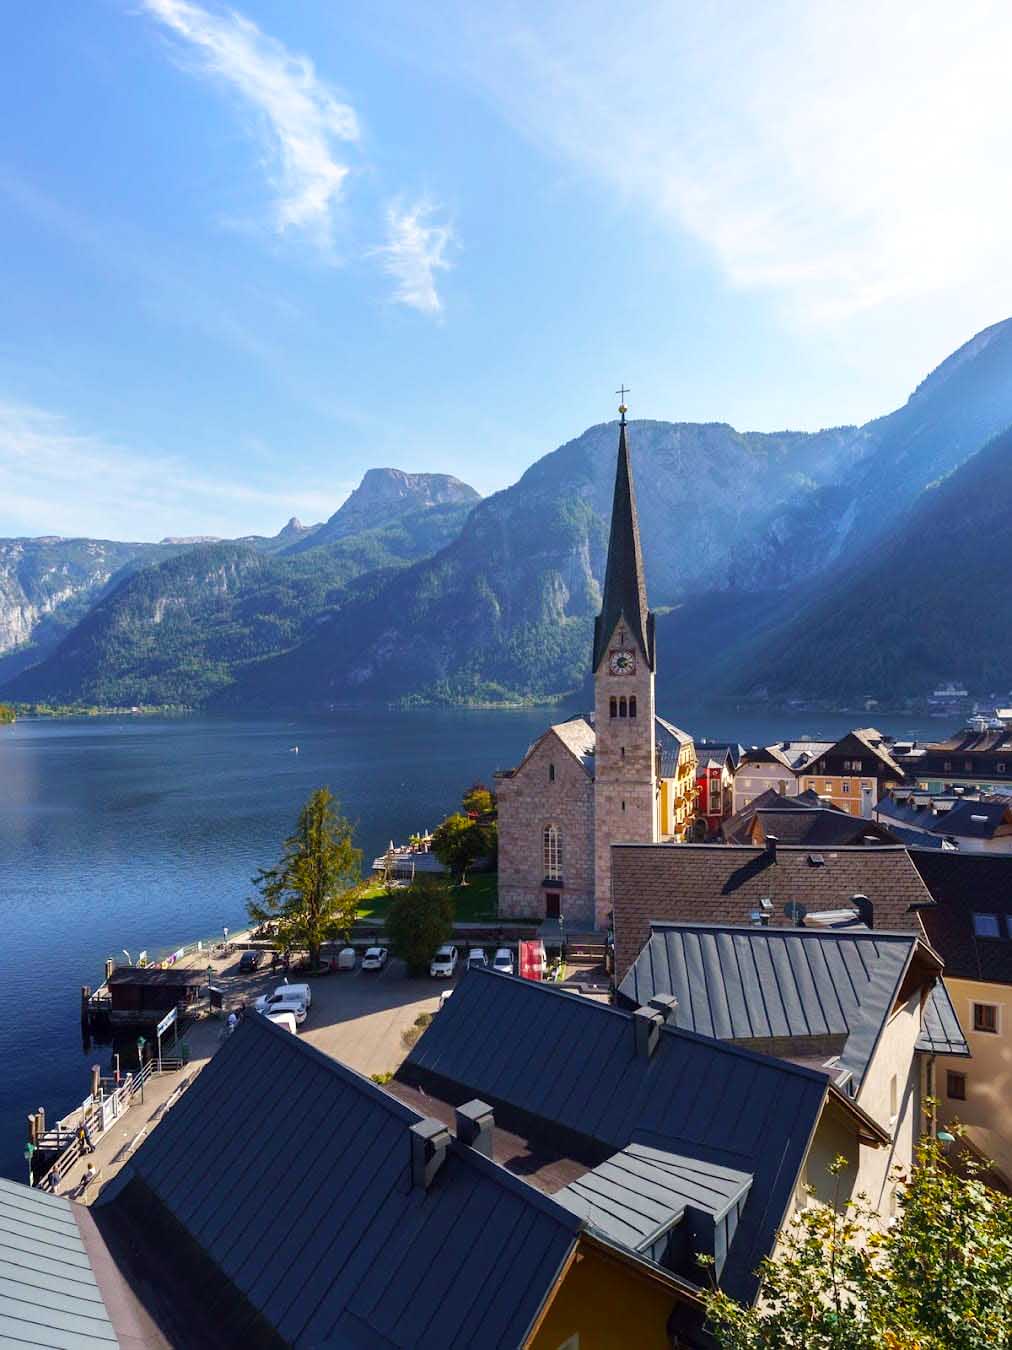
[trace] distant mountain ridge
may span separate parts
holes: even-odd
[[[330,520],[309,532],[290,521],[287,539],[198,546],[246,551],[230,560],[200,555],[181,568],[136,557],[99,585],[87,616],[54,652],[3,689],[7,697],[86,697],[159,702],[159,690],[190,690],[185,701],[242,707],[309,706],[372,701],[505,701],[554,698],[580,687],[587,678],[592,619],[599,608],[618,429],[607,422],[535,461],[516,484],[485,499],[452,477],[373,469]],[[756,689],[761,682],[805,696],[834,697],[850,687],[836,668],[843,664],[863,673],[853,686],[869,696],[898,686],[883,664],[869,659],[867,645],[883,626],[848,610],[847,597],[894,538],[902,554],[933,529],[922,512],[939,500],[958,515],[968,500],[946,486],[968,472],[985,444],[1012,426],[1012,319],[986,329],[941,363],[898,410],[864,425],[815,432],[741,433],[726,425],[633,421],[629,433],[651,605],[657,610],[661,683],[709,694]],[[876,574],[874,600],[881,615],[902,608],[910,641],[882,649],[913,652],[921,669],[955,673],[927,582],[915,604],[911,578],[895,563],[906,590],[895,594],[885,573]],[[823,624],[846,612],[840,643],[819,628],[831,660],[806,660],[800,623]],[[939,563],[959,583],[960,568],[979,578],[983,554],[969,555],[950,544]],[[188,602],[178,584],[189,566],[202,568]],[[1005,480],[996,473],[993,491],[1004,502]]]

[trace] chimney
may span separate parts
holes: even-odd
[[[648,1006],[636,1008],[632,1015],[634,1034],[635,1053],[637,1058],[649,1059],[655,1051],[658,1042],[660,1029],[664,1021],[663,1015]]]
[[[440,1121],[424,1117],[410,1127],[412,1184],[416,1188],[427,1190],[444,1160],[450,1140],[449,1131]]]
[[[647,1006],[651,1009],[660,1014],[665,1024],[673,1022],[675,1018],[678,1006],[678,999],[672,994],[658,993],[651,997]]]
[[[456,1133],[458,1140],[490,1159],[493,1158],[494,1113],[492,1107],[479,1099],[474,1099],[455,1109]]]
[[[850,903],[856,910],[861,921],[870,929],[874,929],[874,907],[868,897],[862,894],[853,894]]]
[[[774,835],[766,835],[765,840],[765,850],[768,857],[772,862],[776,862],[777,858],[777,852],[778,838]]]

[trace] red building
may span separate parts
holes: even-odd
[[[735,770],[743,748],[736,744],[703,741],[697,742],[697,782],[698,792],[696,805],[699,834],[708,837],[719,834],[721,823],[733,814],[733,787]]]

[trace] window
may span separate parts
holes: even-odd
[[[1000,932],[997,914],[987,913],[974,913],[973,918],[974,933],[976,937],[999,938]]]
[[[617,698],[611,696],[609,706],[610,717],[613,719],[617,717],[618,707]]]
[[[553,824],[545,826],[543,834],[544,872],[546,880],[558,880],[561,875],[561,836],[558,827]]]
[[[845,780],[842,784],[842,790],[843,794],[848,795],[850,794],[850,782]]]
[[[970,759],[965,759],[964,762],[964,767],[966,772],[972,772],[973,766],[973,761]]]
[[[973,1003],[972,1007],[974,1031],[997,1034],[998,1030],[998,1007],[994,1005]]]
[[[890,1116],[892,1120],[895,1120],[898,1114],[898,1076],[894,1074],[890,1080],[889,1094]]]
[[[780,795],[786,795],[787,791],[787,783],[783,780],[779,780],[778,787]]]
[[[949,773],[952,769],[952,762],[949,760],[945,760],[943,763],[943,771]]]
[[[852,767],[850,760],[843,760],[843,772],[850,772]]]
[[[619,718],[627,718],[627,700],[624,696],[619,699]]]
[[[549,782],[554,782],[556,776],[555,771],[555,767],[554,763],[550,763],[548,769],[548,776]]]
[[[999,774],[1006,774],[1006,762],[1002,761],[998,761],[996,764],[996,772]]]
[[[637,714],[637,701],[636,696],[630,696],[629,701],[629,718],[636,718]]]
[[[852,761],[851,767],[854,773],[859,773],[862,771],[863,761],[859,759]]]
[[[546,893],[545,902],[545,912],[546,918],[560,918],[561,914],[561,898],[559,893]]]
[[[949,1071],[946,1076],[946,1094],[949,1099],[966,1101],[966,1075],[962,1073]]]
[[[832,794],[832,784],[827,781],[824,786],[824,790],[825,794]]]
[[[625,748],[623,745],[620,749],[620,758],[623,762],[625,759]]]

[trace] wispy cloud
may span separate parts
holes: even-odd
[[[419,201],[410,206],[398,201],[388,205],[386,216],[387,231],[386,242],[370,252],[380,258],[384,269],[394,282],[394,300],[426,314],[438,314],[443,307],[436,284],[436,271],[449,269],[452,265],[445,254],[455,238],[451,225],[431,223],[435,208],[429,201]]]
[[[360,139],[356,112],[318,75],[310,58],[294,53],[234,10],[217,15],[187,0],[142,0],[143,8],[184,42],[199,71],[228,85],[255,113],[275,196],[275,224],[279,233],[291,229],[305,231],[326,249],[332,244],[333,209],[338,203],[349,168],[341,148]]]
[[[334,510],[351,485],[335,483],[333,496],[301,489],[292,491],[288,476],[245,475],[246,481],[198,473],[173,455],[134,451],[73,428],[62,416],[31,405],[0,399],[0,535],[37,534],[156,540],[166,535],[205,535],[236,536],[249,533],[275,533],[292,513],[308,522],[323,519]]]
[[[921,0],[916,7],[855,0],[844,6],[811,5],[807,0],[781,0],[761,7],[740,3],[620,7],[594,0],[577,7],[532,7],[503,0],[494,17],[460,5],[442,24],[427,57],[480,90],[522,131],[561,161],[605,183],[617,204],[633,208],[702,244],[733,286],[778,295],[802,321],[828,323],[893,303],[966,287],[986,288],[1008,275],[1007,221],[1012,210],[1012,179],[995,167],[1012,159],[1012,122],[1007,108],[1005,57],[1012,42],[1012,7],[988,0]]]

